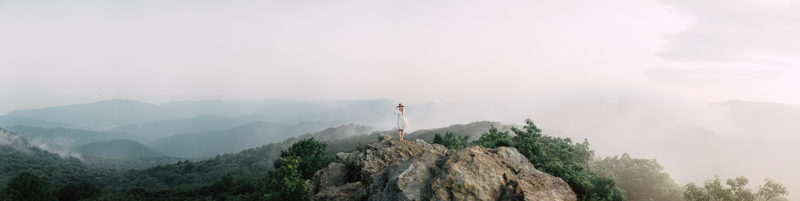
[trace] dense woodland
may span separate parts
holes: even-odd
[[[379,132],[368,132],[375,129],[351,124],[290,138],[283,141],[202,160],[160,156],[136,157],[117,159],[87,155],[80,158],[66,157],[38,148],[14,132],[2,130],[4,143],[0,145],[0,200],[304,200],[310,190],[305,181],[333,160],[333,153],[348,152],[375,141]],[[692,183],[683,186],[677,185],[655,160],[630,158],[629,154],[597,160],[588,141],[574,142],[569,138],[559,138],[545,135],[531,120],[527,120],[525,125],[518,127],[490,122],[478,122],[430,130],[422,130],[406,135],[407,140],[421,139],[455,149],[476,145],[492,148],[500,146],[516,147],[538,169],[565,180],[581,200],[777,200],[788,193],[785,187],[769,179],[755,191],[745,188],[749,181],[744,177],[728,180],[726,188],[719,178],[708,180],[702,187]],[[161,164],[143,168],[149,164]],[[353,132],[363,134],[351,136]]]

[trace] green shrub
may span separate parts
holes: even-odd
[[[620,157],[616,156],[612,158],[608,157],[602,160],[593,163],[592,167],[600,170],[605,173],[613,174],[617,179],[619,187],[625,190],[625,197],[630,200],[679,200],[683,199],[681,195],[683,190],[666,172],[662,172],[663,168],[655,159],[639,159],[631,158],[626,152]]]
[[[301,158],[294,156],[290,156],[283,158],[283,164],[276,170],[275,174],[268,185],[269,193],[265,195],[262,199],[272,201],[303,201],[307,199],[311,190],[303,178],[299,167],[301,163]]]
[[[486,132],[482,133],[479,139],[472,142],[473,145],[480,145],[486,148],[494,148],[502,146],[509,147],[513,147],[514,144],[510,135],[508,131],[502,132],[498,132],[498,129],[492,125],[488,133]]]
[[[448,131],[447,131],[444,136],[441,135],[437,133],[435,134],[433,143],[438,144],[444,145],[446,147],[450,149],[454,149],[463,148],[469,145],[468,141],[469,137],[470,136],[459,136],[452,132]]]
[[[703,188],[699,187],[693,182],[689,183],[685,186],[685,190],[682,197],[688,201],[705,201],[709,200],[722,201],[758,200],[768,200],[781,197],[788,194],[786,187],[779,183],[767,178],[764,185],[759,185],[755,194],[751,189],[745,187],[748,185],[749,181],[746,177],[742,176],[734,179],[729,179],[726,181],[727,187],[721,182],[722,180],[716,175],[715,178],[710,180],[705,180]]]
[[[324,142],[318,141],[313,138],[310,138],[301,140],[291,145],[287,150],[281,151],[280,158],[286,158],[292,156],[296,156],[300,162],[298,169],[302,172],[302,179],[311,179],[315,172],[326,167],[329,163],[333,161],[335,157],[324,157],[325,151],[328,145]],[[275,169],[277,169],[284,165],[283,159],[276,159],[273,164]]]
[[[24,171],[18,176],[14,178],[8,183],[8,187],[4,189],[2,194],[5,194],[6,199],[18,201],[44,201],[55,200],[55,197],[51,193],[49,188],[49,184],[43,179],[35,175],[28,171]]]
[[[58,199],[61,201],[76,201],[86,199],[94,198],[101,195],[101,188],[85,180],[81,181],[76,183],[71,183],[67,184],[59,190],[58,195]]]
[[[562,178],[571,188],[576,194],[579,200],[599,200],[618,201],[625,200],[624,195],[624,191],[617,186],[615,178],[596,171],[590,171],[588,166],[589,162],[594,156],[594,151],[589,149],[589,144],[587,140],[582,143],[577,143],[573,144],[570,138],[559,138],[548,136],[543,136],[540,129],[529,119],[526,119],[526,124],[522,130],[512,126],[512,131],[517,135],[513,137],[514,147],[522,154],[526,156],[533,165],[539,170],[554,176]]]

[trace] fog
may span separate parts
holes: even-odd
[[[144,1],[132,0],[28,1],[0,0],[0,114],[21,110],[125,98],[165,106],[173,101],[281,99],[324,102],[343,100],[386,99],[407,105],[412,130],[417,130],[487,120],[519,125],[528,117],[551,135],[589,140],[598,156],[615,156],[626,152],[635,158],[656,158],[680,185],[720,176],[727,178],[744,175],[757,185],[767,176],[790,187],[790,199],[800,201],[800,162],[795,144],[800,141],[800,80],[800,1],[777,0],[691,1],[682,0],[470,1],[252,1],[180,0]],[[389,105],[385,117],[367,116],[361,123],[387,130],[394,126]],[[357,116],[377,113],[351,108],[331,111],[309,119],[321,120],[338,115]],[[41,142],[40,146],[58,151],[59,144]]]
[[[798,52],[797,24],[798,2],[741,0],[734,3],[695,1],[635,1],[631,0],[550,2],[510,1],[499,2],[455,1],[374,2],[353,0],[330,2],[308,1],[127,1],[46,1],[0,1],[0,74],[5,75],[0,82],[0,114],[14,110],[119,98],[146,99],[152,102],[225,98],[330,100],[387,98],[404,101],[453,102],[493,97],[505,98],[520,94],[592,87],[633,87],[705,102],[719,102],[733,99],[788,103],[800,103],[800,95],[790,92],[798,87]]]
[[[51,139],[35,138],[29,140],[5,130],[0,130],[0,145],[4,146],[8,146],[20,152],[28,154],[32,153],[31,148],[36,148],[57,154],[63,158],[73,157],[83,161],[83,157],[78,153],[70,151],[69,148],[77,144],[73,141],[75,140],[61,138],[59,139]]]
[[[633,158],[656,158],[680,185],[690,182],[702,182],[717,175],[727,178],[747,176],[753,184],[761,184],[766,176],[788,185],[792,189],[798,189],[800,178],[794,171],[800,167],[799,149],[793,145],[800,142],[800,128],[796,122],[800,117],[800,107],[783,104],[733,101],[711,104],[640,91],[620,90],[607,90],[601,91],[592,89],[557,93],[544,93],[533,96],[518,97],[517,101],[500,101],[461,106],[461,113],[450,113],[447,118],[438,117],[429,119],[459,119],[463,122],[480,119],[501,121],[505,123],[521,125],[524,118],[531,118],[547,134],[564,137],[570,137],[574,140],[588,139],[598,156],[607,157],[629,153]],[[796,194],[789,197],[797,200]],[[409,111],[414,111],[414,107],[409,107]],[[417,119],[411,118],[412,123]]]
[[[0,130],[0,145],[12,147],[14,149],[20,151],[24,153],[30,153],[30,151],[28,148],[29,145],[27,143],[26,144],[24,139],[17,135],[15,135],[5,130]]]
[[[82,154],[71,151],[70,148],[79,145],[74,140],[69,138],[60,137],[58,138],[50,139],[38,138],[34,138],[29,140],[32,146],[34,146],[52,153],[56,153],[62,158],[66,158],[70,157],[79,159],[79,160],[83,161]]]
[[[794,145],[800,142],[800,126],[796,123],[800,117],[800,107],[786,104],[740,101],[736,100],[710,104],[652,92],[621,89],[587,89],[581,90],[543,93],[504,100],[478,101],[449,107],[456,109],[444,114],[426,114],[436,117],[420,118],[414,116],[415,107],[408,106],[409,118],[412,126],[423,120],[425,124],[440,123],[445,126],[452,120],[464,122],[483,120],[501,121],[506,124],[522,125],[525,118],[531,118],[548,135],[572,138],[574,142],[588,139],[597,157],[611,157],[628,153],[635,158],[655,158],[680,186],[692,181],[699,183],[718,175],[724,179],[745,176],[749,178],[753,188],[764,183],[764,178],[771,178],[789,187],[791,193],[800,189],[800,176],[794,172],[800,167],[800,148]],[[797,194],[789,194],[791,200],[800,198]]]

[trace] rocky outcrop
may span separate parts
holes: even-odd
[[[487,149],[480,146],[474,146],[457,150],[448,149],[441,145],[429,144],[422,140],[412,141],[402,141],[392,140],[390,136],[381,134],[380,141],[366,146],[364,150],[348,153],[338,153],[336,161],[316,173],[310,182],[314,193],[310,200],[330,201],[363,200],[514,200],[578,200],[567,184],[561,179],[536,170],[528,160],[514,148],[502,147],[495,149]]]

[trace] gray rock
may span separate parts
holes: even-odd
[[[354,159],[354,157],[359,156],[361,152],[359,151],[353,151],[355,152],[348,153],[340,152],[335,155],[336,157],[335,163],[336,162],[344,164],[349,163],[347,162]]]
[[[346,167],[344,164],[335,162],[329,164],[326,168],[318,171],[314,174],[311,180],[311,186],[314,193],[316,193],[325,188],[341,186],[346,184],[346,176],[345,178],[346,171]]]
[[[387,141],[392,139],[392,136],[381,133],[379,133],[378,136],[378,141],[380,142]]]
[[[574,193],[564,181],[535,169],[522,154],[513,148],[505,147],[494,149],[486,149],[480,146],[474,146],[463,149],[453,150],[437,144],[429,144],[422,140],[412,141],[404,141],[388,140],[384,137],[381,141],[366,146],[365,151],[349,153],[350,160],[346,160],[348,154],[338,152],[336,162],[332,163],[325,169],[318,171],[311,180],[315,190],[311,200],[571,200],[577,200]]]
[[[343,186],[328,187],[314,194],[310,199],[320,201],[351,201],[356,200],[356,198],[359,194],[363,194],[363,192],[359,193],[359,191],[363,191],[363,187],[360,182],[353,182],[355,183],[350,183],[342,185]]]
[[[441,150],[437,150],[429,149],[424,152],[411,159],[405,161],[392,163],[376,180],[378,182],[372,182],[369,187],[370,196],[368,200],[425,200],[430,197],[429,184],[433,181],[434,177],[441,170],[436,163],[446,154]]]

